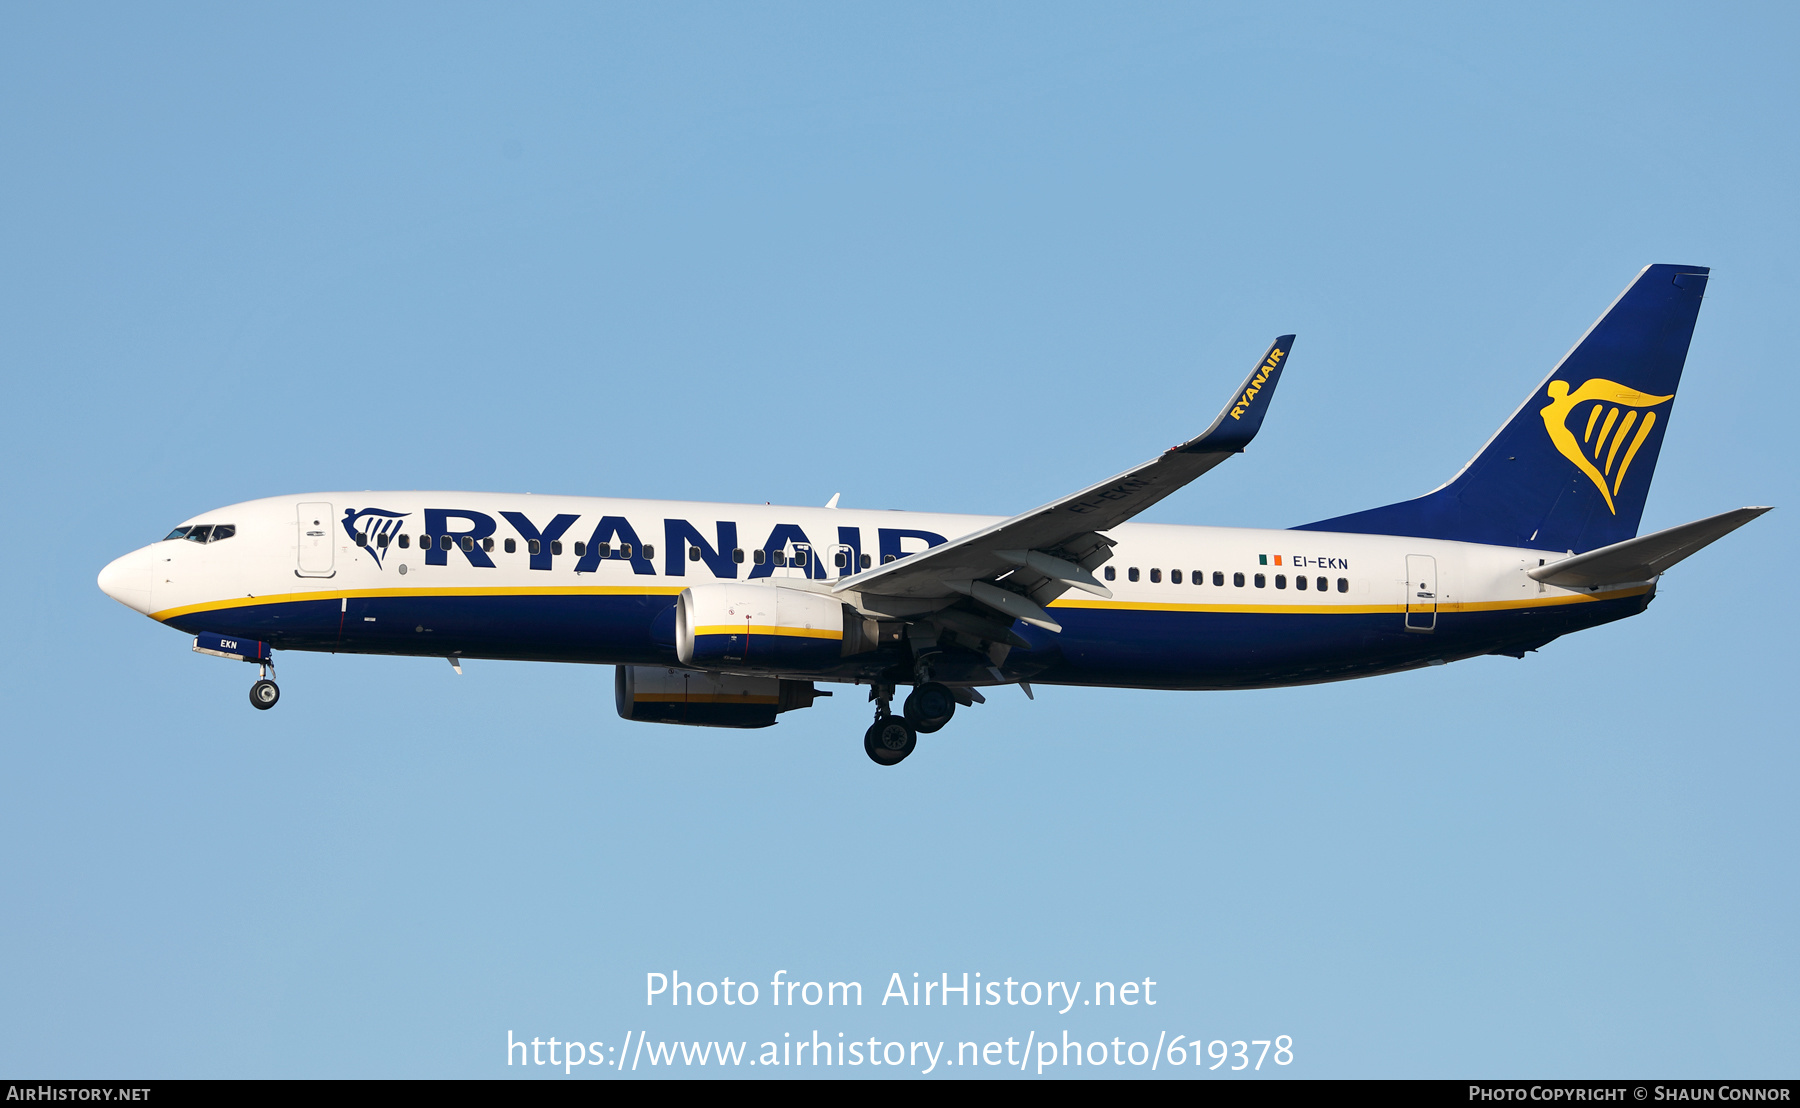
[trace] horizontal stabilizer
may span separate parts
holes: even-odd
[[[1651,580],[1685,558],[1771,509],[1767,507],[1744,507],[1574,556],[1530,570],[1529,576],[1542,582],[1564,588],[1594,589],[1604,585],[1624,584]]]

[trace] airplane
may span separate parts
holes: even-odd
[[[202,513],[102,569],[98,587],[126,606],[193,637],[194,651],[258,665],[250,702],[263,710],[276,704],[275,649],[448,658],[547,661],[614,665],[616,711],[628,721],[754,729],[833,694],[818,684],[866,686],[875,711],[863,747],[874,763],[893,766],[995,686],[1067,685],[1188,690],[1271,688],[1387,674],[1490,654],[1522,658],[1561,636],[1644,612],[1667,569],[1769,509],[1747,506],[1640,537],[1637,532],[1710,270],[1701,266],[1647,265],[1467,465],[1442,486],[1417,498],[1281,530],[1131,523],[1132,518],[1248,447],[1262,425],[1295,339],[1278,337],[1204,432],[1123,473],[1010,518],[926,513],[807,507],[455,492],[320,492],[250,501]]]

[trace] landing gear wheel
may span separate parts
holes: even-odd
[[[950,721],[958,704],[949,688],[937,682],[927,682],[917,686],[904,702],[903,709],[906,720],[919,733],[929,734],[938,731]]]
[[[879,765],[890,766],[904,760],[916,747],[916,731],[904,718],[889,715],[877,719],[865,733],[865,750],[869,757]]]
[[[254,707],[260,710],[266,710],[273,707],[279,699],[279,689],[273,681],[263,679],[257,681],[252,687],[249,694],[250,701]]]

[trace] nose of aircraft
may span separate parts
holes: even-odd
[[[147,614],[151,611],[152,551],[148,546],[125,555],[111,562],[100,572],[97,582],[100,589],[113,599],[140,613]]]

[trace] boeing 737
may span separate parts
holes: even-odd
[[[1637,533],[1710,270],[1698,266],[1646,266],[1476,456],[1444,486],[1417,498],[1280,531],[1128,522],[1251,444],[1292,353],[1293,335],[1278,337],[1206,431],[1131,470],[1011,518],[820,507],[802,507],[454,492],[323,492],[250,501],[202,513],[103,568],[98,586],[113,599],[193,638],[193,650],[260,666],[249,699],[260,710],[276,704],[275,650],[444,657],[570,662],[614,665],[617,712],[627,720],[717,727],[760,728],[824,695],[819,683],[866,687],[875,712],[863,748],[877,764],[894,765],[995,686],[1071,685],[1192,690],[1266,688],[1368,677],[1490,654],[1521,658],[1563,635],[1643,613],[1666,569],[1769,509],[1747,506],[1641,537]]]

